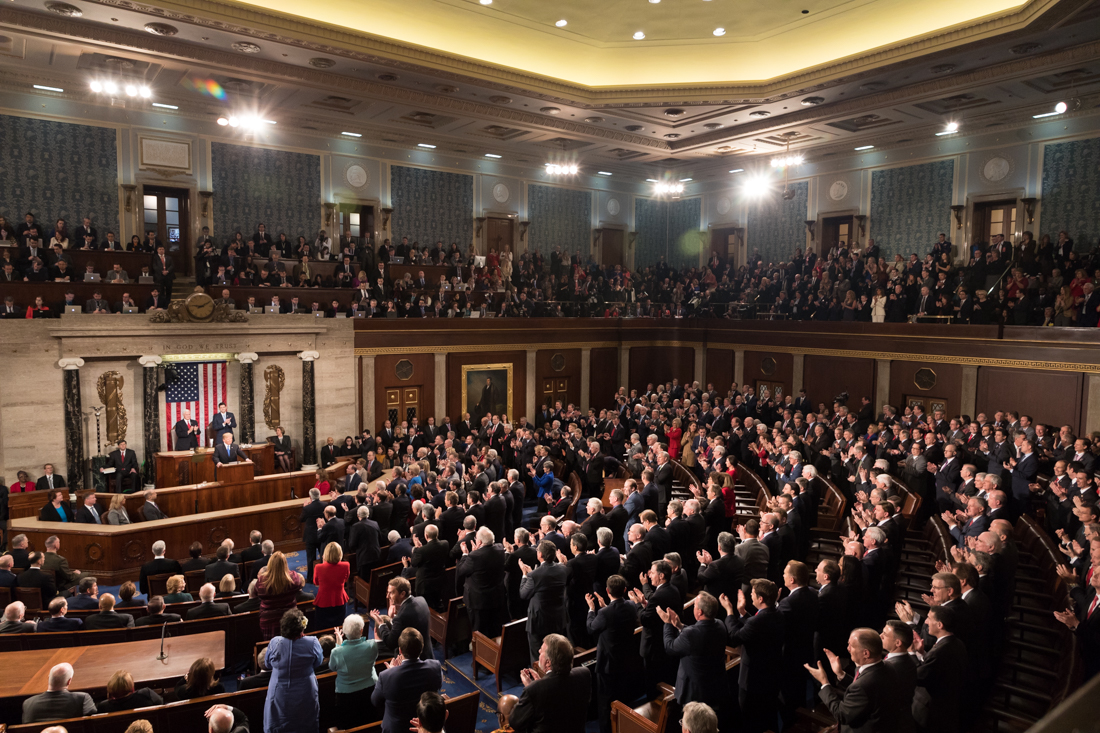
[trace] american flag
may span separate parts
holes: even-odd
[[[173,428],[182,417],[183,410],[190,410],[191,418],[197,421],[202,431],[199,435],[201,446],[204,442],[205,430],[218,408],[218,404],[227,400],[227,362],[205,362],[201,363],[182,363],[176,365],[177,380],[166,387],[167,436],[169,450],[174,449],[176,437]]]

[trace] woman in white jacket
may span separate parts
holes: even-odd
[[[875,324],[884,322],[886,307],[886,298],[881,288],[876,288],[874,297],[872,299],[871,308],[872,320]]]

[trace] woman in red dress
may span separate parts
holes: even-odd
[[[674,418],[672,422],[672,427],[666,432],[666,436],[668,443],[668,449],[669,457],[673,460],[679,460],[681,451],[682,423],[681,418]]]
[[[19,471],[17,474],[18,481],[12,484],[9,489],[10,493],[21,493],[36,491],[36,485],[34,482],[30,482],[28,474],[24,471]]]
[[[318,489],[323,496],[330,492],[330,484],[328,480],[328,471],[322,468],[315,473],[316,480],[314,488]]]
[[[345,587],[350,574],[350,563],[343,560],[343,549],[335,542],[329,542],[324,549],[322,563],[315,565],[313,579],[318,588],[314,604],[316,611],[316,623],[321,628],[340,626],[345,618],[346,605],[349,599]]]

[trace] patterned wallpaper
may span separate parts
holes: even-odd
[[[806,233],[805,223],[808,209],[808,182],[803,181],[790,184],[796,195],[792,200],[783,200],[780,191],[775,191],[748,206],[746,229],[747,251],[751,254],[758,250],[765,263],[788,261],[797,248],[805,249]]]
[[[871,171],[871,199],[868,235],[880,246],[883,257],[889,260],[896,254],[907,256],[913,252],[924,255],[938,239],[939,232],[952,233],[951,208],[953,197],[954,159],[898,168]]]
[[[638,234],[635,249],[635,267],[640,269],[657,263],[662,256],[668,264],[677,268],[698,266],[701,243],[698,233],[700,229],[702,198],[672,200],[636,198],[636,230]]]
[[[283,231],[292,242],[301,234],[311,241],[322,226],[320,160],[318,155],[296,153],[277,150],[214,142],[211,147],[215,237],[230,237],[239,229],[247,240],[255,231],[258,223],[263,222],[274,240]]]
[[[474,236],[472,217],[473,207],[473,176],[394,165],[391,169],[391,205],[393,209],[391,230],[395,243],[404,237],[423,246],[442,240],[446,246],[455,241],[465,253]]]
[[[580,252],[582,258],[587,258],[591,250],[592,226],[592,192],[533,184],[528,185],[528,214],[530,225],[528,233],[530,249],[548,254],[557,246],[568,252]]]
[[[119,232],[118,157],[115,129],[0,115],[0,201],[3,207],[2,213],[13,223],[21,223],[26,212],[33,212],[46,229],[40,233],[48,239],[58,218],[64,218],[72,229],[78,226],[84,215],[90,214],[102,238],[109,231]]]
[[[1041,211],[1042,233],[1050,234],[1052,240],[1057,242],[1057,233],[1064,229],[1074,241],[1077,251],[1086,251],[1096,244],[1100,233],[1100,138],[1045,145],[1043,160]],[[1035,231],[1037,240],[1041,233]]]

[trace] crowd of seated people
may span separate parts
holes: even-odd
[[[609,408],[582,412],[573,405],[544,406],[534,423],[501,415],[392,426],[345,440],[340,455],[360,458],[340,477],[321,476],[301,512],[310,576],[323,587],[352,552],[362,579],[381,564],[402,564],[387,588],[387,609],[370,609],[379,653],[399,655],[402,664],[379,675],[370,696],[386,730],[404,730],[415,698],[401,692],[409,678],[437,691],[439,668],[430,651],[429,613],[446,611],[441,592],[444,569],[454,564],[473,628],[494,639],[505,621],[525,618],[531,666],[522,673],[524,689],[509,720],[515,730],[584,730],[591,672],[571,665],[574,650],[596,648],[596,704],[605,731],[613,700],[628,704],[657,696],[660,682],[674,687],[669,720],[689,719],[705,731],[712,714],[719,730],[787,730],[797,724],[797,710],[821,703],[844,728],[859,729],[861,719],[885,721],[877,730],[968,731],[999,672],[1015,595],[1017,547],[1012,522],[1045,506],[1045,526],[1067,557],[1061,574],[1073,585],[1074,606],[1053,616],[1074,631],[1087,676],[1100,671],[1100,614],[1096,614],[1100,543],[1096,472],[1100,435],[1079,439],[1067,425],[1056,429],[1011,411],[969,417],[884,405],[878,413],[865,397],[856,408],[846,397],[814,407],[804,393],[779,399],[736,384],[725,390],[676,382],[618,393]],[[931,517],[946,524],[954,546],[930,577],[923,605],[895,601],[906,535]],[[842,554],[807,563],[822,496],[816,477],[829,478],[844,496],[852,524],[841,535]],[[262,604],[259,622],[286,652],[265,656],[274,680],[278,659],[313,659],[299,671],[317,667],[325,653],[302,636],[303,624],[281,607],[265,620]],[[261,603],[291,600],[303,579],[261,546],[270,558],[255,587]],[[747,521],[730,490],[745,470],[771,487],[769,502]],[[95,596],[95,580],[57,575],[56,586]],[[360,668],[343,691],[361,705],[370,676]],[[674,495],[675,471],[681,467],[704,479]],[[603,502],[604,478],[625,469],[632,475]],[[378,479],[375,463],[394,449],[393,478]],[[922,513],[903,518],[904,493],[921,496]],[[726,646],[740,650],[739,670],[726,679]],[[271,715],[315,715],[309,700]],[[524,516],[541,492],[546,513]],[[210,584],[201,607],[219,605]],[[4,623],[28,623],[16,607]],[[344,623],[347,639],[355,635],[357,622]],[[275,585],[265,573],[273,566],[281,581]],[[33,552],[25,559],[40,568],[43,560]],[[581,488],[575,503],[565,482]],[[340,600],[339,587],[319,590]],[[218,559],[233,561],[230,547]]]

